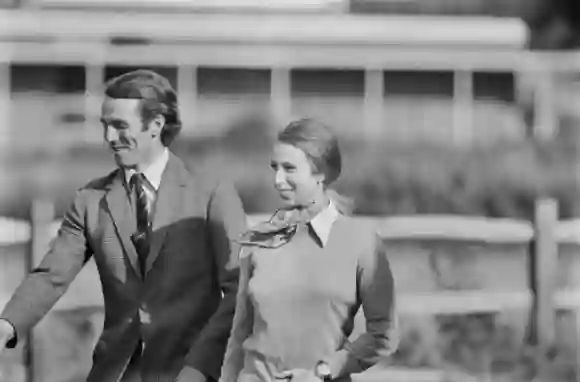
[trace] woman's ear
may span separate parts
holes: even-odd
[[[318,173],[314,174],[316,181],[319,185],[324,185],[325,179],[325,175],[322,173]]]
[[[149,123],[148,127],[152,137],[156,137],[160,136],[166,121],[164,116],[160,114],[159,114],[153,118]]]

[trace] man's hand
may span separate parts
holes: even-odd
[[[290,382],[321,382],[321,379],[315,374],[314,370],[300,369],[291,369],[278,374],[275,377],[278,381],[283,382],[285,381]]]
[[[13,326],[7,321],[3,319],[0,319],[0,354],[5,348],[7,343],[13,338],[15,334]]]
[[[175,382],[207,382],[207,377],[202,373],[194,368],[193,368],[189,366],[185,366],[181,371],[178,376]]]

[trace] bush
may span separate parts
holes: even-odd
[[[484,377],[483,380],[518,382],[536,381],[540,382],[571,382],[575,380],[575,351],[562,346],[556,346],[547,350],[542,350],[523,341],[513,326],[497,322],[494,314],[481,313],[476,314],[437,316],[423,319],[422,325],[418,325],[416,320],[409,326],[409,321],[401,323],[404,327],[398,350],[389,361],[390,364],[415,369],[428,368],[444,370],[454,374]],[[453,378],[454,381],[471,380],[475,379]]]
[[[397,145],[384,140],[343,139],[341,143],[344,159],[343,173],[336,186],[340,192],[354,199],[356,207],[355,213],[369,215],[418,214],[457,214],[532,219],[535,199],[541,196],[551,196],[559,200],[561,219],[577,216],[580,211],[578,193],[579,144],[575,140],[538,143],[529,140],[472,149],[465,149],[424,144]],[[263,122],[246,121],[233,127],[231,131],[222,137],[191,141],[177,141],[172,149],[187,162],[235,179],[247,213],[264,213],[274,210],[276,203],[269,167],[269,159],[272,136]],[[57,201],[57,210],[60,215],[74,194],[74,190],[95,176],[102,175],[113,168],[113,162],[102,148],[85,149],[61,155],[53,174],[45,174],[44,188],[38,188],[34,173],[18,171],[24,167],[30,171],[43,162],[29,160],[24,165],[20,162],[11,164],[13,174],[9,174],[11,188],[4,190],[0,214],[27,217],[30,200],[41,192]]]
[[[345,161],[344,172],[336,187],[339,191],[354,199],[356,206],[356,213],[369,215],[414,214],[457,214],[532,219],[535,199],[542,196],[556,197],[560,204],[562,219],[578,215],[577,184],[576,169],[579,163],[576,147],[559,142],[539,144],[528,141],[495,147],[471,150],[423,145],[397,147],[384,142],[359,142],[345,142],[343,149]],[[238,180],[251,185],[251,189],[242,188],[246,202],[253,212],[262,212],[261,195],[272,192],[267,175],[255,171],[243,173]]]

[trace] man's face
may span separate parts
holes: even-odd
[[[106,97],[102,105],[101,122],[103,126],[103,130],[104,138],[112,151],[117,165],[123,168],[134,168],[146,161],[151,154],[155,139],[156,134],[144,122],[141,117],[140,106],[140,100],[136,99],[117,99]]]

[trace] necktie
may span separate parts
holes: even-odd
[[[131,238],[138,254],[141,269],[144,274],[145,269],[146,259],[148,255],[150,246],[149,237],[150,230],[149,223],[149,214],[147,198],[145,191],[145,180],[144,175],[140,173],[136,173],[131,178],[131,187],[136,199],[136,209],[137,231]]]

